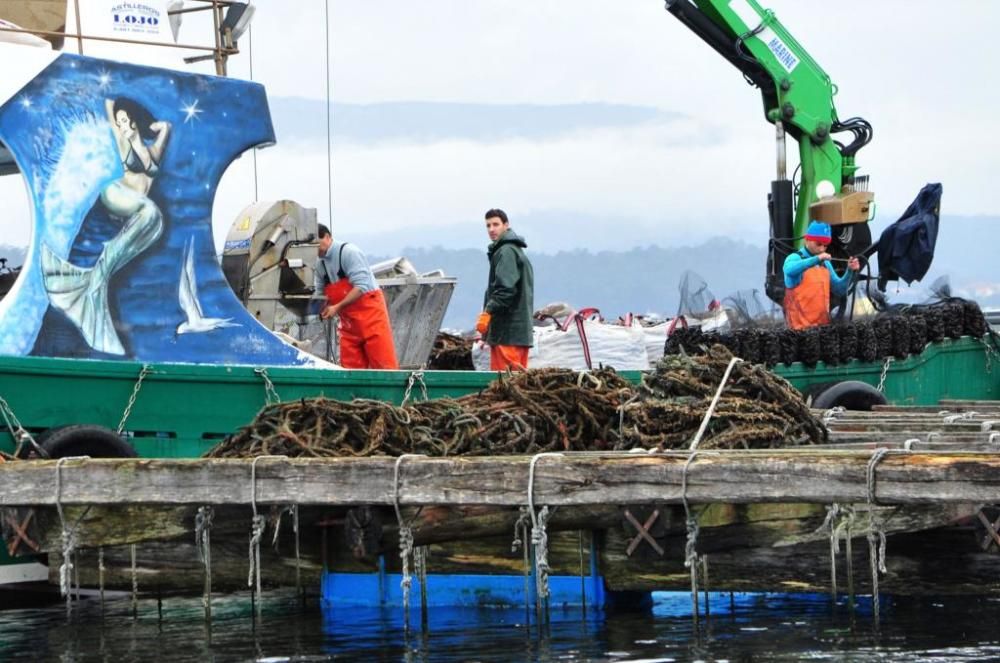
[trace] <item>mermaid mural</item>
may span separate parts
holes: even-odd
[[[168,362],[268,365],[315,365],[316,359],[280,341],[248,313],[229,287],[219,265],[212,233],[213,200],[220,178],[233,160],[248,148],[275,142],[263,86],[250,82],[140,66],[0,43],[0,139],[10,150],[27,185],[33,209],[31,243],[17,281],[0,303],[0,355],[13,355]]]
[[[109,306],[108,287],[111,276],[145,251],[161,236],[163,229],[163,213],[148,196],[159,168],[171,127],[170,122],[154,120],[150,112],[134,100],[123,97],[116,100],[105,99],[105,107],[114,135],[123,170],[122,177],[111,182],[100,192],[100,201],[111,217],[122,224],[120,231],[105,243],[95,263],[90,267],[77,266],[56,256],[46,244],[42,248],[42,277],[51,304],[63,313],[79,330],[90,347],[99,352],[117,355],[126,354],[115,328]]]

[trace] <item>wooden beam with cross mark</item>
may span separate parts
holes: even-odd
[[[661,557],[665,554],[664,550],[649,533],[649,529],[655,522],[660,514],[660,509],[654,509],[647,518],[644,524],[640,524],[638,520],[631,512],[628,508],[624,508],[624,515],[629,522],[636,528],[637,532],[636,536],[631,539],[626,549],[626,555],[631,556],[642,541],[645,540]]]
[[[38,544],[31,539],[27,532],[29,526],[35,513],[34,509],[29,509],[26,514],[23,520],[19,522],[16,516],[17,512],[13,510],[5,510],[5,519],[8,525],[12,528],[12,532],[9,538],[7,547],[9,556],[13,557],[17,555],[22,541],[34,552],[40,552],[40,548]]]

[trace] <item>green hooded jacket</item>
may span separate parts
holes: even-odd
[[[484,299],[484,310],[492,316],[485,339],[488,345],[533,346],[533,268],[524,251],[527,246],[525,240],[509,228],[503,235],[490,245],[488,252],[490,267],[488,285]]]

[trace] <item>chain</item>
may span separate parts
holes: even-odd
[[[881,372],[880,379],[878,384],[877,389],[880,393],[884,393],[884,388],[887,375],[890,365],[894,361],[894,357],[890,356],[885,359]]]
[[[121,435],[125,427],[126,422],[130,415],[145,377],[152,371],[147,363],[143,365],[123,413],[116,432]]]
[[[281,399],[276,390],[274,385],[269,376],[265,367],[254,368],[254,373],[262,377],[265,387],[265,405],[270,405],[280,403]]]
[[[422,392],[423,400],[427,401],[429,398],[426,384],[424,380],[424,373],[423,368],[410,373],[404,395],[401,405],[405,405],[410,400],[412,390],[415,384],[419,384]]]
[[[19,457],[22,448],[26,442],[43,458],[49,458],[49,454],[39,446],[31,434],[25,430],[17,418],[12,409],[4,398],[0,396],[0,412],[16,444],[16,448],[14,453],[15,457]]]

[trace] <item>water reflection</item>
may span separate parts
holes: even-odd
[[[406,631],[399,609],[320,608],[313,599],[304,608],[293,594],[265,594],[261,622],[256,621],[247,595],[218,598],[213,603],[213,621],[207,625],[199,598],[143,599],[139,603],[137,620],[132,618],[129,598],[110,600],[102,613],[98,600],[82,600],[68,620],[61,604],[42,609],[0,611],[0,660],[121,661],[175,660],[180,661],[303,661],[341,659],[384,661],[573,661],[714,661],[815,660],[984,661],[1000,659],[1000,640],[994,625],[1000,621],[1000,600],[971,597],[882,600],[881,630],[874,630],[869,601],[859,598],[855,614],[847,609],[846,600],[835,606],[824,595],[712,594],[709,598],[710,618],[703,618],[696,629],[690,617],[690,596],[682,593],[656,593],[652,608],[638,613],[607,613],[595,610],[553,609],[548,622],[539,626],[524,610],[468,609],[433,609],[423,630],[418,617]]]

